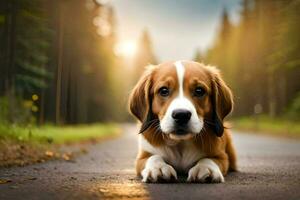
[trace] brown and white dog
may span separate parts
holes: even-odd
[[[225,84],[216,68],[195,62],[189,61],[166,62],[156,66],[150,66],[145,72],[133,90],[129,100],[129,108],[132,114],[142,123],[139,138],[139,152],[136,161],[136,171],[138,175],[142,176],[142,182],[156,182],[160,179],[169,180],[173,178],[177,179],[177,173],[184,173],[188,174],[187,181],[194,182],[224,182],[224,177],[229,170],[236,170],[236,156],[229,131],[224,129],[223,120],[231,111],[233,106],[233,98],[229,87]]]

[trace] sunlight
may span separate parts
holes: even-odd
[[[137,46],[136,42],[131,40],[126,40],[128,41],[123,41],[116,44],[115,50],[115,54],[118,56],[129,57],[129,58],[134,56],[136,52],[137,48]]]
[[[108,3],[110,1],[108,0],[96,0],[97,3],[101,5],[104,5]]]

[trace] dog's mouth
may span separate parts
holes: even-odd
[[[183,135],[179,135],[174,133],[170,133],[169,136],[170,139],[178,141],[181,140],[187,140],[192,138],[193,136],[193,134],[191,133],[187,133]]]
[[[185,135],[191,132],[188,130],[188,127],[183,127],[179,126],[181,127],[176,127],[173,133],[180,136],[181,135]]]
[[[165,132],[163,131],[161,127],[160,126],[160,130],[163,134],[167,136],[166,139],[170,139],[174,141],[179,141],[192,139],[197,133],[192,130],[189,124],[173,124],[171,128]]]
[[[170,139],[177,140],[185,140],[190,139],[192,138],[194,134],[189,131],[187,127],[176,127],[174,131],[170,133],[169,134]]]

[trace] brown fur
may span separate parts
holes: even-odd
[[[230,113],[233,107],[233,99],[232,94],[229,88],[222,79],[217,69],[213,67],[206,66],[195,62],[184,62],[185,67],[184,88],[185,95],[192,101],[196,108],[198,115],[210,120],[215,109],[217,116],[223,124],[223,119]],[[133,90],[129,100],[129,105],[131,113],[142,123],[144,123],[149,112],[152,112],[158,119],[162,119],[171,101],[177,96],[178,90],[178,84],[176,71],[172,61],[148,68]],[[210,127],[206,126],[202,131],[201,136],[193,138],[195,144],[201,151],[205,153],[206,157],[214,160],[220,168],[221,171],[225,176],[229,170],[237,170],[236,161],[236,155],[229,130],[225,129],[219,138]],[[158,131],[156,126],[147,128],[143,134],[149,143],[156,147],[166,145],[167,136]],[[151,154],[140,149],[136,162],[136,170],[139,175],[144,168],[145,163]],[[190,91],[197,86],[202,86],[208,93],[200,100],[190,95]],[[169,98],[165,99],[157,94],[160,87],[167,85],[171,90],[171,94]]]

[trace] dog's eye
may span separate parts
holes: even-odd
[[[206,92],[205,91],[202,87],[196,87],[194,91],[194,95],[197,97],[201,97],[204,96]]]
[[[163,87],[159,89],[159,94],[164,97],[165,97],[169,96],[169,92],[170,93],[168,88],[167,87]]]

